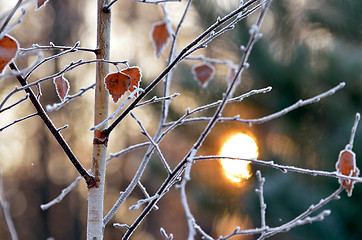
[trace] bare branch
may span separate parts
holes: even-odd
[[[255,190],[259,197],[260,202],[261,220],[261,228],[265,228],[266,226],[266,222],[265,218],[266,212],[266,207],[267,207],[264,201],[263,189],[264,181],[265,183],[265,178],[262,177],[260,170],[259,169],[256,173],[259,183],[259,189],[257,189]]]
[[[22,98],[13,104],[3,109],[0,108],[0,113],[9,109],[15,106],[28,99],[29,98],[29,94],[26,94],[25,97]]]
[[[246,123],[250,125],[255,124],[261,124],[272,120],[280,117],[294,110],[303,106],[318,102],[322,99],[329,96],[333,95],[337,91],[341,89],[345,86],[345,82],[341,82],[340,84],[333,88],[323,93],[311,98],[304,100],[299,100],[294,104],[275,113],[260,118],[254,119],[243,119],[238,115],[234,117],[221,117],[217,120],[221,122],[228,121],[235,121],[242,122]],[[183,120],[182,123],[188,123],[202,121],[210,121],[213,117],[200,117],[196,118],[192,118]],[[196,109],[189,113],[195,113],[197,109],[197,111],[201,111],[206,109],[210,107],[214,107],[215,105],[220,104],[220,101],[215,103],[208,105],[203,106]],[[166,126],[176,123],[174,122],[170,122]]]
[[[36,97],[33,92],[31,88],[26,88],[24,89],[29,95],[29,97],[31,101],[36,109],[39,115],[42,119],[44,123],[48,128],[51,132],[70,160],[74,166],[81,175],[85,180],[87,184],[88,187],[91,187],[94,183],[95,185],[95,178],[88,174],[88,173],[83,167],[75,156],[74,154],[68,145],[65,140],[54,125],[44,110],[38,99]],[[21,75],[17,75],[17,78],[21,85],[23,86],[27,85],[27,83]],[[13,62],[9,65],[12,70],[17,71],[19,70]]]
[[[94,89],[95,85],[95,83],[93,83],[93,84],[87,87],[82,88],[78,89],[81,91],[73,95],[67,95],[64,100],[60,103],[56,103],[52,105],[48,105],[47,104],[46,109],[48,112],[55,111],[59,110],[61,108],[76,98],[81,96],[89,90],[92,89]]]
[[[354,177],[340,174],[335,171],[331,172],[324,171],[318,170],[314,170],[306,169],[288,165],[282,165],[278,164],[273,161],[254,159],[240,158],[224,156],[216,156],[210,155],[212,156],[195,156],[194,159],[195,161],[204,160],[208,160],[229,159],[238,160],[249,161],[256,164],[273,168],[277,169],[283,172],[283,173],[287,173],[288,171],[311,175],[314,176],[323,176],[336,178],[349,179],[358,182],[362,182],[362,177]]]
[[[355,120],[353,127],[351,131],[350,141],[349,142],[348,146],[346,146],[346,149],[351,150],[352,150],[353,146],[354,139],[357,128],[360,118],[360,114],[358,113],[356,113]]]
[[[51,42],[49,46],[41,46],[37,44],[33,44],[33,47],[29,48],[20,48],[19,51],[20,56],[29,52],[38,51],[59,50],[62,51],[69,50],[73,49],[73,51],[81,51],[97,53],[97,49],[87,48],[76,46],[69,47],[71,46],[61,46],[55,45],[52,43]]]
[[[9,127],[17,123],[30,118],[34,116],[40,115],[38,113],[34,113],[32,114],[31,114],[22,118],[18,119],[7,125],[1,128],[0,127],[0,132]]]
[[[63,189],[60,195],[48,203],[47,204],[43,204],[40,206],[42,210],[46,210],[52,206],[56,204],[61,202],[66,195],[72,190],[75,188],[82,178],[81,176],[80,176],[76,178],[67,188]]]
[[[163,155],[161,149],[160,149],[158,144],[154,142],[154,141],[145,128],[142,123],[135,115],[132,111],[130,114],[136,121],[139,125],[142,130],[141,133],[142,133],[148,138],[150,142],[156,150],[165,168],[169,175],[171,172],[171,170],[169,165]]]

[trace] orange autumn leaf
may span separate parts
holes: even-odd
[[[208,63],[201,63],[193,66],[192,71],[194,78],[202,87],[206,87],[208,83],[213,77],[215,73],[215,67]]]
[[[55,77],[53,81],[56,87],[56,91],[59,97],[63,102],[65,98],[68,94],[69,90],[69,82],[62,74],[61,76]]]
[[[16,56],[19,47],[16,39],[8,35],[6,35],[1,39],[0,40],[0,73],[2,73],[7,64],[13,60]]]
[[[112,97],[114,102],[117,103],[119,99],[123,96],[126,91],[128,91],[130,86],[132,82],[131,77],[121,72],[117,72],[117,73],[108,74],[105,78],[105,86],[107,90]]]
[[[356,159],[355,154],[353,151],[345,149],[340,152],[338,160],[336,164],[337,173],[348,176],[357,177],[361,171],[357,168],[356,163]],[[339,179],[340,184],[343,184],[346,190],[349,197],[352,195],[352,191],[354,186],[354,181],[346,179]]]
[[[169,42],[170,36],[170,34],[167,28],[167,24],[166,21],[163,21],[155,23],[152,25],[151,36],[151,40],[154,47],[155,53],[156,58],[159,58],[162,54],[164,52],[165,48]]]
[[[136,89],[134,88],[138,88],[141,80],[142,75],[141,72],[140,68],[136,66],[122,70],[121,72],[131,77],[131,84],[129,88],[129,90],[131,93]],[[137,97],[137,93],[135,96]]]
[[[36,10],[37,10],[42,7],[46,5],[45,4],[50,0],[37,0],[37,5]]]

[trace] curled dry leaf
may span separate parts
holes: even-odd
[[[6,35],[1,39],[0,40],[0,73],[2,73],[7,64],[13,60],[16,56],[18,51],[19,46],[17,40],[14,38],[8,35]]]
[[[356,163],[356,159],[355,154],[352,150],[345,149],[340,152],[338,160],[336,164],[336,167],[337,173],[344,175],[353,177],[357,177],[361,171],[357,168]],[[349,197],[352,195],[352,191],[354,186],[354,181],[346,179],[339,179],[340,184],[343,184],[346,190]]]
[[[199,63],[201,64],[194,65],[192,69],[192,71],[194,78],[202,87],[206,87],[208,83],[213,77],[215,73],[215,67],[208,63]]]
[[[117,73],[112,73],[107,75],[105,78],[105,86],[107,90],[112,97],[114,102],[117,103],[119,99],[123,96],[126,91],[128,91],[130,86],[132,82],[131,77],[121,72],[115,72]]]
[[[151,36],[151,40],[154,47],[155,53],[156,58],[159,58],[162,54],[164,52],[165,48],[168,44],[170,39],[170,34],[167,27],[167,21],[160,21],[162,22],[157,22],[152,25]]]
[[[61,76],[55,77],[53,81],[56,87],[56,91],[58,95],[62,102],[63,100],[64,102],[65,97],[68,95],[70,87],[69,86],[69,82],[62,74]]]
[[[136,66],[134,66],[129,68],[128,68],[121,71],[123,73],[131,77],[131,84],[129,88],[129,91],[132,92],[136,89],[134,88],[138,88],[141,80],[142,75],[141,72],[140,68]],[[135,96],[137,97],[137,93]]]
[[[37,10],[42,7],[46,5],[45,4],[50,0],[37,0],[37,5],[36,10]]]

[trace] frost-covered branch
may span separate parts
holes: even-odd
[[[59,144],[68,157],[69,159],[80,174],[86,181],[88,187],[92,186],[96,182],[93,176],[89,175],[87,171],[83,167],[72,151],[63,137],[53,123],[43,108],[38,99],[33,92],[31,88],[24,88],[30,99],[32,103],[36,109],[38,114]],[[26,86],[27,84],[26,80],[20,75],[17,75],[17,79],[22,86]],[[13,62],[9,66],[14,72],[19,70]]]
[[[225,156],[219,156],[212,155],[208,156],[195,156],[194,161],[207,160],[229,159],[236,160],[249,161],[255,164],[256,164],[273,168],[277,169],[283,172],[284,173],[290,172],[294,172],[311,175],[314,176],[323,176],[336,178],[349,179],[358,182],[362,182],[362,177],[354,177],[340,174],[335,171],[332,172],[317,170],[306,169],[288,165],[282,165],[278,164],[273,161],[245,158],[240,158]]]
[[[11,123],[5,126],[0,128],[0,132],[9,127],[17,123],[30,118],[38,115],[38,113],[35,113],[31,114],[22,118],[17,119],[15,120]]]
[[[351,134],[349,142],[349,146],[348,147],[350,151],[353,147],[353,144],[355,136],[355,135],[357,128],[360,118],[360,114],[358,113],[356,113],[354,124],[351,131]]]
[[[29,98],[29,94],[26,94],[25,97],[22,98],[16,102],[5,108],[1,109],[2,104],[0,107],[0,113],[1,113],[15,106],[28,99]]]
[[[66,188],[62,190],[60,195],[48,203],[44,204],[43,204],[40,206],[42,210],[46,210],[52,206],[56,204],[61,202],[66,195],[72,190],[75,188],[82,178],[83,177],[79,176]]]
[[[37,44],[33,44],[33,46],[29,48],[20,48],[19,50],[19,54],[22,55],[23,55],[30,52],[37,51],[50,51],[54,50],[65,51],[73,49],[73,52],[77,51],[81,51],[90,52],[96,53],[97,49],[79,47],[79,45],[70,47],[71,46],[65,46],[53,45],[55,44],[51,42],[49,45],[50,46],[42,46]]]
[[[320,221],[324,219],[324,217],[329,215],[330,214],[330,210],[325,210],[321,212],[321,213],[314,217],[309,217],[312,213],[324,206],[331,201],[340,199],[340,198],[339,194],[343,191],[343,187],[341,185],[338,189],[326,198],[325,199],[321,199],[318,204],[314,205],[312,204],[308,209],[292,220],[278,227],[268,229],[265,233],[263,238],[260,239],[264,239],[272,236],[278,233],[288,231],[292,228],[309,223],[311,223],[315,221]]]
[[[259,169],[256,173],[258,179],[259,185],[259,189],[257,189],[255,190],[259,197],[260,202],[261,220],[261,228],[265,228],[266,226],[266,222],[265,218],[266,212],[266,208],[267,206],[264,201],[263,188],[265,180],[264,176],[263,178]]]
[[[142,130],[141,133],[146,136],[155,149],[159,156],[161,160],[161,161],[165,168],[169,175],[171,172],[171,171],[170,167],[165,158],[158,144],[154,141],[145,128],[142,123],[135,115],[132,111],[130,114],[136,121],[139,125]]]
[[[94,89],[95,85],[95,83],[93,83],[93,84],[87,87],[85,87],[78,89],[81,90],[77,93],[73,95],[67,95],[61,103],[56,103],[52,105],[48,105],[46,106],[46,110],[49,112],[53,111],[57,111],[58,110],[70,102],[78,97],[80,97],[89,90],[92,89]]]
[[[232,117],[221,117],[217,120],[221,122],[230,121],[234,121],[246,123],[250,125],[255,124],[261,124],[272,120],[280,117],[298,108],[314,103],[318,102],[322,99],[329,96],[333,95],[337,91],[341,89],[345,86],[345,82],[341,82],[341,83],[329,90],[311,98],[304,100],[300,100],[292,105],[281,110],[277,112],[260,118],[252,119],[242,119],[239,115]],[[211,117],[198,117],[192,118],[182,120],[182,123],[188,123],[204,121],[210,121]],[[190,115],[196,112],[204,110],[208,108],[213,107],[220,103],[220,101],[209,105],[202,106],[192,111],[187,115]],[[174,124],[176,122],[168,122],[166,126]],[[233,100],[235,100],[231,99],[228,101]]]

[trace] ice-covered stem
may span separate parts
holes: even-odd
[[[81,90],[77,93],[72,95],[67,95],[64,100],[60,103],[56,103],[52,105],[48,105],[46,106],[46,110],[49,112],[58,110],[67,104],[71,101],[81,96],[89,90],[92,89],[94,89],[95,85],[95,83],[94,83],[87,87],[83,87],[78,90]]]
[[[100,134],[106,125],[94,131],[93,148],[91,172],[95,175],[97,182],[96,186],[88,189],[88,206],[87,229],[87,240],[99,240],[103,239],[103,206],[106,163],[107,146],[108,138],[103,136]],[[110,11],[104,12],[103,8],[108,2],[108,0],[97,0],[97,49],[96,58],[108,60],[110,55],[110,39],[111,19],[111,15]],[[105,87],[104,80],[109,71],[109,65],[100,61],[96,66],[95,104],[94,111],[94,126],[105,120],[108,116],[109,95]]]
[[[73,49],[77,51],[81,51],[88,52],[96,53],[98,49],[80,47],[78,46],[76,47],[72,46],[61,46],[50,43],[50,45],[48,46],[42,46],[37,44],[33,44],[33,46],[28,48],[20,48],[19,50],[19,54],[22,55],[30,52],[37,51],[45,51],[49,50],[51,51],[55,50],[64,51],[68,50]]]
[[[96,183],[94,176],[89,175],[87,171],[83,167],[78,160],[68,145],[65,140],[46,113],[44,109],[35,95],[31,88],[26,88],[25,90],[29,97],[32,103],[37,111],[38,115],[40,116],[44,123],[50,131],[70,160],[79,173],[86,181],[88,187],[93,187]],[[20,75],[16,75],[17,79],[22,86],[28,85],[24,78]],[[17,66],[13,62],[8,65],[13,71],[18,72]]]
[[[268,229],[266,233],[265,234],[263,239],[270,237],[278,233],[288,231],[292,228],[304,224],[313,222],[311,221],[312,219],[308,216],[310,215],[317,210],[324,206],[331,201],[340,198],[339,195],[343,190],[343,186],[340,186],[337,190],[330,195],[324,199],[321,199],[318,204],[315,205],[313,204],[305,211],[295,218],[288,222],[278,227]],[[320,218],[314,218],[314,220],[324,220],[319,217]],[[324,212],[323,217],[330,214]]]
[[[277,169],[283,172],[283,173],[287,173],[288,171],[311,175],[314,176],[322,176],[352,180],[356,182],[362,182],[362,178],[360,177],[354,177],[340,174],[335,171],[331,172],[316,170],[306,169],[293,166],[286,165],[282,165],[278,164],[273,161],[255,159],[243,158],[239,158],[228,156],[195,156],[194,159],[195,161],[206,160],[211,160],[228,159],[248,161],[252,162],[252,163]]]
[[[0,107],[0,113],[9,109],[15,106],[28,99],[29,98],[29,94],[26,94],[25,97],[22,98],[16,102],[7,107],[2,109]]]
[[[221,122],[229,121],[233,121],[242,122],[246,123],[250,125],[255,124],[261,124],[272,120],[280,117],[296,109],[310,104],[319,102],[323,98],[333,95],[337,91],[341,89],[345,86],[345,82],[341,82],[341,83],[327,91],[308,99],[303,100],[301,99],[292,105],[272,114],[260,118],[252,119],[243,119],[239,116],[231,117],[221,117],[217,120]],[[198,117],[196,118],[183,119],[182,123],[186,123],[202,121],[210,121],[211,117]],[[201,111],[214,106],[221,103],[221,99],[220,101],[208,105],[202,106],[192,111],[190,111],[190,115],[198,111]],[[244,94],[239,97],[230,99],[229,98],[228,102],[244,100],[243,99]],[[169,122],[164,126],[168,126],[173,124],[176,122]],[[249,93],[254,93],[258,90],[253,90]],[[260,92],[263,93],[265,92]]]
[[[31,114],[22,118],[17,119],[15,120],[11,123],[5,126],[0,128],[0,132],[9,127],[17,123],[25,120],[38,115],[38,113],[35,113]]]
[[[360,114],[358,113],[356,113],[355,120],[353,127],[351,131],[351,134],[349,143],[346,147],[346,149],[351,150],[352,150],[353,146],[354,139],[357,128],[360,118]]]
[[[170,167],[165,158],[163,154],[162,153],[161,149],[160,149],[158,144],[154,141],[145,128],[142,123],[135,115],[132,111],[131,113],[131,115],[136,121],[139,125],[142,130],[141,133],[145,135],[156,150],[161,160],[161,161],[165,168],[168,174],[172,172],[171,171]]]
[[[11,240],[17,240],[18,238],[16,230],[14,226],[12,218],[10,213],[9,204],[6,200],[5,197],[3,188],[2,177],[2,172],[0,168],[0,203],[4,219],[5,219],[5,222],[10,235]]]
[[[266,178],[262,177],[260,170],[259,169],[256,173],[259,183],[259,188],[255,190],[259,197],[260,201],[261,220],[261,228],[265,228],[266,226],[266,222],[265,218],[266,212],[266,207],[267,207],[264,201],[263,188],[264,183]]]
[[[51,201],[45,204],[43,204],[39,207],[43,210],[46,210],[52,206],[56,204],[61,202],[64,197],[80,182],[81,178],[82,177],[78,177],[66,188],[65,188],[62,190],[60,195]]]

